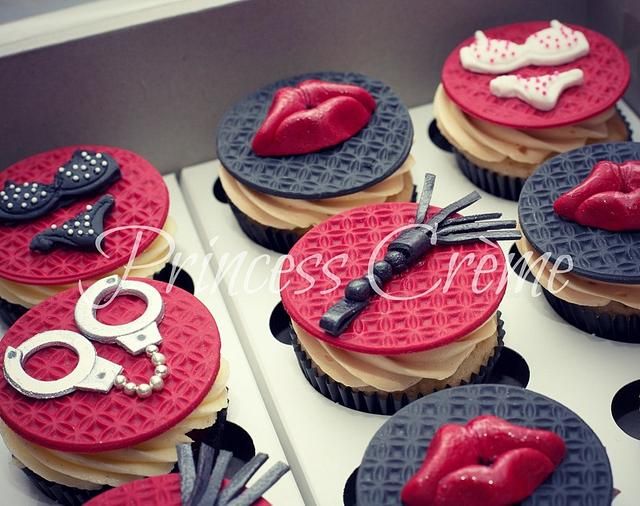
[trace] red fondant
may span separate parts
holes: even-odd
[[[389,297],[373,296],[368,305],[339,337],[333,337],[320,328],[319,320],[329,307],[344,296],[344,290],[348,282],[365,274],[376,247],[382,243],[374,260],[383,259],[388,244],[399,234],[399,229],[415,222],[416,203],[387,203],[360,207],[340,214],[322,223],[303,236],[292,249],[288,261],[283,264],[280,283],[283,305],[293,321],[311,335],[336,347],[363,353],[390,355],[417,352],[439,347],[454,341],[478,328],[496,312],[505,292],[505,259],[500,247],[478,242],[453,246],[439,246],[426,254],[419,262],[407,271],[397,276],[384,286],[385,293],[402,300],[393,300]],[[439,209],[431,207],[429,216]]]
[[[113,388],[108,394],[80,391],[55,399],[39,400],[23,396],[6,382],[4,375],[0,376],[0,417],[13,430],[28,441],[52,449],[71,452],[99,452],[130,447],[152,438],[175,426],[198,406],[210,390],[218,373],[220,362],[220,338],[215,322],[208,310],[197,298],[180,289],[161,282],[142,280],[158,288],[165,303],[165,314],[158,328],[164,339],[159,349],[165,355],[171,372],[165,383],[165,388],[146,399],[132,398]],[[11,327],[0,342],[0,357],[4,357],[7,346],[17,346],[39,332],[54,329],[78,331],[74,321],[74,307],[79,297],[79,290],[74,287],[32,308]],[[45,348],[31,357],[26,366],[27,372],[43,380],[59,378],[69,373],[76,363],[75,355],[62,348]],[[136,383],[147,381],[154,370],[147,356],[133,356],[117,345],[93,342],[99,356],[122,365],[126,376]],[[143,310],[144,302],[137,298],[121,296],[99,313],[99,320],[109,324],[131,321]]]
[[[613,41],[598,33],[580,26],[569,24],[571,28],[581,30],[591,45],[589,54],[575,61],[556,66],[529,66],[518,70],[517,74],[526,78],[551,73],[555,71],[561,72],[579,67],[584,73],[584,84],[564,91],[555,107],[549,111],[540,111],[517,98],[498,98],[491,93],[489,83],[496,75],[474,73],[464,69],[460,63],[459,52],[460,48],[473,42],[475,37],[470,37],[453,50],[445,62],[442,73],[442,82],[448,96],[465,112],[477,118],[497,124],[520,129],[557,127],[584,121],[614,106],[618,99],[622,97],[630,81],[630,65],[624,54]],[[522,44],[529,35],[550,25],[548,21],[511,24],[485,30],[487,37],[504,39]]]
[[[375,101],[367,91],[359,86],[334,83],[317,80],[305,80],[295,87],[285,87],[277,91],[264,121],[256,133],[252,143],[252,150],[259,156],[280,156],[310,153],[339,144],[359,132],[368,122],[375,108]]]
[[[554,203],[554,211],[565,219],[587,226],[613,231],[635,231],[640,230],[640,161],[636,160],[619,164],[609,161],[603,161],[596,164],[587,178],[580,184],[568,192],[559,197]]]
[[[169,206],[168,190],[160,174],[150,163],[135,153],[123,149],[104,146],[83,145],[62,148],[35,155],[19,162],[0,172],[0,188],[8,178],[20,182],[52,182],[58,167],[68,161],[74,151],[78,149],[108,152],[120,165],[122,177],[105,191],[116,198],[115,204],[104,220],[105,230],[120,227],[135,227],[116,231],[108,235],[102,243],[106,256],[93,252],[60,248],[45,254],[29,250],[29,243],[35,235],[53,224],[60,224],[81,212],[87,204],[92,204],[98,197],[92,196],[57,210],[36,220],[15,226],[0,225],[0,277],[25,284],[46,285],[73,283],[80,279],[95,279],[127,264],[137,238],[140,233],[139,253],[145,250],[158,235],[152,231],[136,229],[141,226],[162,229],[167,217]]]
[[[137,480],[107,491],[88,501],[84,506],[121,506],[125,505],[146,506],[183,506],[180,493],[180,475],[175,473],[160,476]],[[270,506],[269,502],[261,498],[251,506]],[[222,488],[227,484],[226,479]]]
[[[434,435],[421,468],[407,483],[401,492],[403,503],[407,506],[506,506],[522,500],[530,495],[547,477],[564,458],[566,447],[562,438],[550,431],[531,429],[515,425],[495,416],[480,416],[468,422],[466,426],[451,424],[444,425]]]
[[[554,471],[554,466],[544,454],[536,450],[525,448],[510,451],[500,456],[491,467],[479,465],[469,466],[450,473],[439,482],[436,494],[433,502],[407,502],[406,506],[475,506],[509,506],[518,503],[531,495],[546,479]]]

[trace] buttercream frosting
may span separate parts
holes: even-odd
[[[590,143],[626,140],[629,134],[623,120],[614,108],[608,110],[579,124],[543,129],[516,129],[502,126],[475,118],[464,113],[446,94],[441,84],[436,91],[434,102],[434,114],[439,128],[448,141],[475,164],[508,176],[527,178],[545,160],[558,154],[578,148]]]
[[[331,198],[315,200],[292,199],[273,196],[252,190],[237,180],[221,165],[219,172],[221,183],[230,201],[249,217],[263,225],[280,229],[307,229],[337,214],[358,206],[388,202],[409,201],[413,190],[413,186],[410,171],[415,162],[410,154],[400,168],[390,176],[382,181],[364,190],[348,195]]]
[[[610,283],[592,280],[570,273],[557,273],[552,270],[554,265],[553,261],[546,261],[538,251],[523,237],[516,243],[519,251],[526,260],[529,268],[540,284],[556,296],[568,302],[582,306],[595,307],[603,307],[615,302],[636,310],[640,310],[640,285]]]
[[[217,377],[209,393],[195,410],[179,423],[163,434],[130,448],[96,453],[77,453],[52,450],[30,442],[20,436],[0,420],[0,435],[18,463],[27,467],[46,480],[75,488],[91,490],[107,485],[115,487],[127,482],[144,477],[160,475],[170,472],[177,461],[176,444],[193,442],[186,434],[195,429],[204,429],[214,424],[218,412],[227,407],[227,382],[229,374],[229,367],[226,361],[222,359]]]
[[[443,380],[453,375],[479,344],[497,335],[497,317],[494,315],[475,331],[452,343],[433,349],[421,352],[388,356],[367,354],[349,351],[334,347],[310,335],[293,321],[292,327],[304,350],[318,367],[331,378],[347,386],[354,388],[372,387],[385,392],[403,391],[425,379]]]
[[[176,227],[175,221],[168,216],[163,228],[164,234],[160,235],[151,243],[149,247],[135,258],[127,275],[132,276],[149,278],[162,269],[168,260],[169,251],[171,246],[165,235],[174,236]],[[42,302],[46,299],[74,286],[70,284],[56,285],[40,285],[24,284],[0,278],[0,297],[8,302],[29,308]],[[100,277],[107,277],[116,274],[121,277],[125,276],[126,265]],[[95,280],[85,280],[90,283]]]

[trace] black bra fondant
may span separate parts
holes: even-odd
[[[104,232],[104,218],[106,214],[112,207],[115,201],[114,197],[110,195],[105,195],[92,205],[87,205],[83,211],[61,225],[52,224],[50,228],[39,233],[31,240],[30,249],[36,251],[47,252],[58,246],[63,246],[82,249],[97,249],[96,239]]]
[[[52,183],[48,184],[37,182],[24,182],[20,183],[9,180],[5,182],[4,187],[0,194],[0,223],[13,224],[34,220],[43,216],[78,199],[94,194],[107,188],[121,177],[119,165],[112,157],[105,153],[82,150],[74,151],[71,159],[62,166],[58,167]]]

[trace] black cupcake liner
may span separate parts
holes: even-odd
[[[518,200],[523,186],[526,180],[522,178],[507,176],[479,166],[467,159],[459,150],[454,147],[453,150],[458,166],[468,179],[481,189],[495,196],[514,201]]]
[[[48,498],[64,506],[80,506],[92,498],[113,487],[104,486],[96,490],[85,490],[67,486],[52,482],[45,479],[26,467],[22,467],[23,471],[35,487],[39,490]],[[192,445],[194,456],[197,457],[199,450],[199,443],[205,443],[215,448],[219,448],[226,423],[227,407],[219,412],[215,423],[211,427],[192,431],[187,435],[195,441]],[[177,473],[177,466],[171,471]]]
[[[351,409],[372,414],[391,415],[410,403],[429,394],[421,394],[411,399],[405,394],[400,397],[396,397],[392,394],[382,395],[357,391],[334,380],[327,375],[318,371],[307,354],[301,347],[300,343],[293,329],[289,327],[293,348],[304,376],[314,389],[329,399]],[[498,312],[498,345],[494,348],[494,352],[485,365],[483,365],[477,373],[473,373],[469,381],[463,381],[460,385],[482,383],[488,380],[495,364],[498,360],[503,347],[505,333],[502,320]]]
[[[4,299],[0,298],[0,318],[4,324],[8,327],[12,326],[16,321],[28,311],[28,308],[24,307],[20,305],[9,302]]]
[[[285,254],[289,252],[295,243],[303,236],[294,230],[279,229],[263,225],[257,222],[244,213],[230,201],[228,203],[238,223],[243,231],[251,240],[264,247],[279,253]],[[411,200],[411,202],[416,202],[417,196],[417,189],[414,184]]]
[[[468,179],[481,189],[495,196],[509,200],[518,201],[526,178],[513,177],[504,175],[483,167],[476,165],[464,156],[465,155],[453,146],[452,149],[458,166]],[[632,130],[630,125],[623,113],[619,109],[617,110],[627,129],[629,142],[632,137]]]
[[[591,334],[614,341],[640,344],[640,313],[635,315],[622,315],[610,313],[599,312],[587,306],[583,306],[564,301],[541,286],[545,297],[553,309],[566,321],[577,328]]]
[[[293,246],[299,239],[301,235],[292,230],[279,229],[263,225],[250,218],[239,209],[229,200],[229,204],[234,215],[244,233],[253,241],[262,246],[273,251],[284,254],[288,253]]]

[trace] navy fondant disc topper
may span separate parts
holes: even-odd
[[[632,160],[640,160],[640,143],[626,142],[622,143],[593,144],[561,154],[545,162],[526,182],[521,193],[518,210],[520,226],[525,237],[540,254],[550,253],[549,262],[558,262],[558,268],[564,269],[571,267],[562,255],[570,255],[573,264],[572,273],[595,280],[613,283],[640,284],[640,231],[630,231],[616,232],[587,226],[564,219],[554,211],[554,201],[585,180],[598,162],[611,161],[619,164]]]
[[[252,189],[266,194],[295,199],[321,199],[351,194],[372,186],[393,174],[407,160],[413,139],[413,128],[408,111],[399,98],[387,84],[360,74],[335,72],[321,72],[294,77],[268,85],[241,101],[225,114],[218,128],[217,141],[217,150],[220,161],[227,171],[242,183]],[[350,138],[334,147],[307,154],[275,157],[262,157],[253,152],[251,145],[254,137],[265,117],[277,90],[287,86],[292,87],[308,79],[355,85],[364,88],[375,99],[376,107],[367,125]]]

